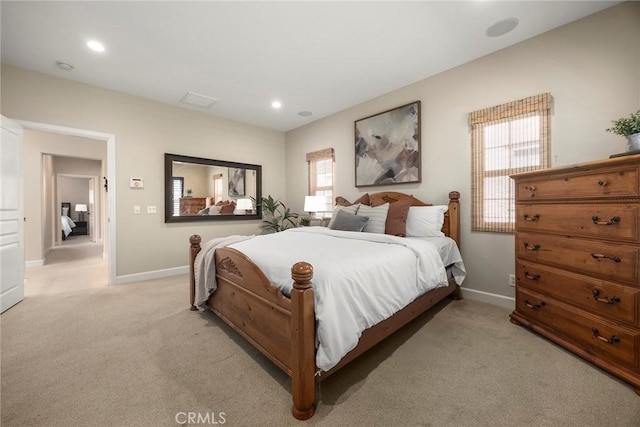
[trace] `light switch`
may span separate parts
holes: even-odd
[[[133,213],[136,214],[140,214],[141,212],[140,206],[137,205],[133,207]]]
[[[156,214],[157,212],[156,206],[147,206],[147,213],[150,214]]]

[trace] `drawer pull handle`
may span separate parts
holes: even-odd
[[[526,250],[535,251],[539,249],[540,247],[540,245],[539,244],[531,245],[527,242],[524,242],[524,246]]]
[[[531,217],[527,214],[524,214],[524,220],[527,221],[532,221],[530,222],[537,221],[540,217],[540,215],[538,214],[536,214]]]
[[[599,180],[598,183],[599,186],[605,186],[607,185],[607,181],[605,180]]]
[[[528,271],[525,271],[524,273],[526,278],[530,280],[535,280],[535,281],[539,280],[541,276],[538,274],[531,275]]]
[[[593,326],[592,331],[595,337],[600,340],[609,344],[620,342],[620,338],[616,335],[612,335],[611,338],[606,338],[600,335],[598,330],[595,326],[594,328]]]
[[[620,222],[620,217],[616,216],[614,216],[608,221],[599,221],[599,217],[598,216],[594,216],[593,215],[592,220],[595,225],[612,225],[616,223]]]
[[[543,307],[547,304],[543,301],[535,304],[531,304],[528,299],[525,299],[524,302],[525,306],[529,308],[535,310]]]
[[[617,263],[621,262],[621,260],[619,257],[615,256],[610,256],[602,254],[594,253],[592,253],[591,256],[595,259],[609,259]]]
[[[614,296],[610,298],[606,297],[602,298],[599,297],[600,291],[597,289],[592,289],[592,294],[595,300],[603,303],[611,305],[612,304],[619,303],[621,300],[618,296]]]

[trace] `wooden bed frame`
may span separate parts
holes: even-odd
[[[341,359],[340,363],[327,372],[321,372],[316,366],[314,292],[311,283],[314,268],[306,262],[297,262],[291,270],[294,283],[290,299],[281,293],[252,261],[240,252],[231,248],[222,248],[215,251],[217,289],[209,298],[206,304],[212,311],[291,377],[293,405],[292,412],[295,418],[303,420],[312,417],[315,411],[315,382],[327,377],[448,296],[461,299],[460,287],[450,278],[448,286],[434,289],[421,296],[389,318],[364,331],[357,346]],[[460,246],[459,192],[453,190],[449,195],[449,206],[442,231]],[[193,235],[190,239],[190,294],[191,310],[197,310],[194,305],[195,291],[194,260],[200,250],[201,236]],[[375,195],[391,202],[396,201],[408,195],[396,192],[382,192]],[[413,206],[428,205],[413,197]]]

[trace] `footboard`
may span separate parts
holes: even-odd
[[[315,388],[315,323],[313,290],[311,284],[313,269],[310,264],[302,262],[295,264],[292,268],[292,277],[294,284],[290,299],[283,295],[254,263],[242,253],[232,248],[220,248],[215,251],[215,260],[217,289],[209,298],[206,304],[212,311],[291,377],[292,381],[293,415],[300,420],[309,418],[314,414]],[[200,236],[194,235],[191,239],[191,304],[193,310],[195,278],[193,271],[193,262],[200,249]]]

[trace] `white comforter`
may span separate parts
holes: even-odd
[[[61,215],[61,224],[65,237],[68,237],[71,232],[73,231],[72,228],[77,226],[76,225],[73,220],[69,217],[64,215]]]
[[[337,364],[342,357],[355,347],[363,331],[390,316],[430,289],[447,285],[445,266],[436,245],[426,239],[415,240],[380,234],[337,231],[321,227],[302,227],[275,234],[258,236],[228,245],[246,254],[284,294],[289,295],[292,287],[291,266],[299,261],[309,262],[314,268],[313,279],[318,340],[319,344],[315,363],[320,369],[327,371]],[[456,246],[450,260],[454,267],[454,275],[460,285],[464,279],[464,266]],[[196,273],[196,288],[205,286],[204,282],[199,283]],[[199,295],[208,295],[210,289],[203,289]],[[203,265],[205,255],[195,263]],[[208,283],[210,288],[215,289],[215,284]]]

